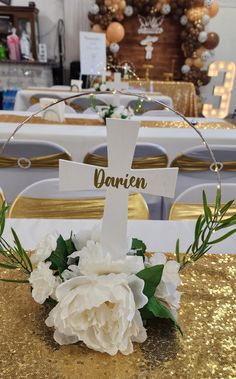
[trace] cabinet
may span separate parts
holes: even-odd
[[[37,55],[39,39],[38,12],[39,13],[38,9],[35,6],[33,2],[32,5],[27,7],[25,6],[0,6],[0,41],[6,45],[6,40],[7,36],[11,33],[12,28],[15,27],[17,35],[21,38],[22,32],[26,32],[29,36],[32,56],[34,60],[37,60]]]

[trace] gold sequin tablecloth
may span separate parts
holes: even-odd
[[[70,118],[66,118],[63,123],[53,121],[45,120],[37,116],[32,118],[29,122],[31,124],[54,125],[58,125],[92,126],[96,126],[100,127],[105,125],[103,121],[98,119],[86,118]],[[183,121],[161,121],[145,120],[141,119],[141,127],[154,128],[172,128],[177,129],[184,128],[190,128],[189,124]],[[222,121],[210,122],[204,121],[206,122],[199,122],[196,127],[199,129],[223,129],[227,130],[232,129],[236,129],[236,125],[228,122]],[[27,117],[17,115],[1,114],[0,117],[0,123],[15,123],[19,124],[23,122]]]
[[[179,313],[179,321],[184,333],[184,338],[177,334],[174,330],[167,328],[169,324],[163,321],[149,327],[149,339],[142,345],[135,345],[134,354],[127,356],[118,355],[114,357],[91,351],[79,344],[75,345],[60,347],[53,341],[52,331],[45,326],[46,311],[44,307],[37,304],[32,300],[29,286],[4,283],[0,283],[1,302],[0,339],[0,379],[7,379],[117,379],[236,379],[236,360],[234,340],[236,335],[235,326],[235,291],[236,255],[209,255],[198,262],[182,274],[183,283],[180,289],[183,293],[181,309]]]
[[[194,84],[189,82],[167,81],[152,81],[152,82],[144,80],[138,81],[129,81],[129,86],[136,88],[145,88],[146,91],[150,91],[150,86],[152,85],[154,93],[155,92],[161,93],[161,95],[168,96],[173,100],[173,104],[175,109],[183,114],[188,117],[198,117],[198,108],[197,97],[195,89]]]

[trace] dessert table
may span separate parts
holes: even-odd
[[[154,323],[148,323],[147,327],[149,339],[143,344],[135,345],[133,354],[126,356],[119,354],[113,357],[89,350],[82,344],[63,346],[57,345],[53,339],[53,331],[43,324],[49,309],[34,302],[30,292],[30,287],[25,284],[15,284],[0,282],[0,302],[1,306],[0,319],[0,340],[1,346],[0,357],[2,378],[6,379],[21,378],[37,379],[41,378],[54,379],[90,379],[98,377],[102,379],[141,379],[146,378],[155,379],[159,378],[166,379],[175,378],[190,379],[222,379],[234,377],[235,353],[233,339],[235,332],[233,323],[235,298],[233,291],[236,262],[236,255],[224,254],[217,255],[209,254],[187,269],[181,275],[182,283],[180,287],[182,294],[181,305],[178,320],[183,332],[183,337],[174,330],[167,326],[167,320],[159,320]],[[40,237],[43,231],[48,233],[49,219],[45,225],[45,220],[7,220],[7,235],[10,225],[14,227],[23,240],[33,242],[36,236]],[[163,247],[163,222],[147,222],[143,224],[134,221],[129,223],[129,232],[135,233],[149,241],[151,247]],[[53,220],[51,227],[67,232],[73,228],[88,227],[92,225],[93,221],[70,221],[66,224],[61,220]],[[165,222],[167,229],[171,230],[174,237],[180,232],[183,239],[186,232],[190,231],[184,223],[180,223],[178,228],[174,223]],[[7,278],[6,272],[1,272],[2,278]],[[170,232],[167,233],[166,242],[170,236]],[[11,273],[12,278],[16,273]]]
[[[77,161],[82,161],[84,157],[93,147],[106,142],[106,130],[104,124],[99,119],[97,115],[80,115],[78,120],[78,114],[66,115],[66,121],[62,124],[54,123],[37,118],[26,125],[19,131],[15,137],[17,139],[43,140],[55,142],[63,146],[72,154],[72,158]],[[153,117],[137,116],[132,119],[141,121],[141,126],[138,138],[138,142],[149,142],[159,144],[165,148],[170,161],[184,150],[193,146],[201,144],[199,136],[186,124],[176,117]],[[195,120],[200,122],[201,132],[210,144],[221,144],[229,145],[234,144],[236,137],[236,130],[235,126],[216,119],[195,118]],[[31,113],[23,112],[12,112],[0,111],[0,139],[7,139],[19,123],[23,121]]]

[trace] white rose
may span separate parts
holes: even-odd
[[[176,311],[181,306],[179,305],[181,294],[177,289],[181,282],[179,274],[179,270],[180,264],[175,261],[168,261],[164,266],[162,278],[160,283],[157,287],[155,293],[155,297],[167,304],[170,308],[174,316],[176,316]]]
[[[80,252],[76,252],[79,257],[79,270],[82,275],[103,275],[111,273],[117,273],[135,274],[144,269],[144,266],[142,257],[136,256],[125,256],[124,259],[113,260],[111,254],[108,252],[104,252],[100,243],[92,241],[88,241],[86,246]]]
[[[167,260],[165,254],[161,253],[151,253],[151,254],[145,257],[145,267],[150,267],[158,265],[165,265]]]
[[[50,262],[44,263],[45,262],[40,262],[35,270],[33,270],[30,276],[29,281],[31,283],[32,287],[32,296],[37,303],[42,304],[45,302],[45,301],[49,296],[54,294],[55,288],[59,283],[53,274],[53,271],[49,269],[49,268],[51,264]]]
[[[49,258],[52,252],[56,249],[57,245],[57,240],[59,236],[60,235],[56,232],[49,234],[43,239],[39,242],[37,246],[30,259],[32,263],[37,265],[39,263],[44,261],[48,258]]]
[[[101,92],[105,92],[107,89],[107,85],[105,84],[101,84],[100,88]]]
[[[123,274],[111,274],[104,276],[80,277],[74,278],[58,286],[56,293],[58,303],[50,313],[46,322],[47,326],[55,328],[54,338],[60,345],[74,343],[78,341],[82,341],[86,344],[88,348],[114,355],[119,351],[126,355],[133,352],[133,347],[132,342],[137,342],[141,343],[145,341],[147,337],[145,329],[138,309],[142,308],[147,302],[147,298],[142,293],[144,282],[135,276],[130,276]]]

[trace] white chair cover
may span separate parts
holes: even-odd
[[[188,188],[200,184],[212,183],[216,183],[217,180],[216,175],[213,171],[209,170],[205,171],[196,171],[179,171],[175,195],[175,199]],[[236,146],[232,145],[211,145],[211,148],[214,154],[217,161],[218,162],[236,161]],[[186,150],[182,154],[188,157],[195,158],[199,160],[212,162],[212,160],[208,151],[204,146],[200,145]],[[221,177],[222,183],[236,183],[236,171],[227,171],[221,170]],[[164,200],[163,215],[163,219],[168,219],[169,210],[174,200],[165,198]],[[233,198],[236,197],[236,194],[235,194]]]
[[[166,110],[153,110],[149,111],[145,112],[144,111],[143,116],[152,117],[170,117],[174,115],[174,113],[170,111]]]
[[[58,176],[58,168],[40,168],[34,167],[24,168],[18,167],[8,167],[0,168],[0,183],[8,203],[12,203],[16,196],[26,187],[38,180],[56,177]],[[56,154],[65,153],[70,156],[69,152],[63,147],[55,143],[44,141],[22,140],[15,140],[7,145],[2,156],[7,156],[19,158],[28,158],[44,156]],[[5,141],[0,141],[0,149],[4,142]]]
[[[40,110],[41,110],[41,108],[40,103],[36,103],[38,104],[35,104],[31,106],[27,109],[27,112],[35,113],[36,112]],[[71,106],[65,105],[65,114],[76,114],[76,112]]]

